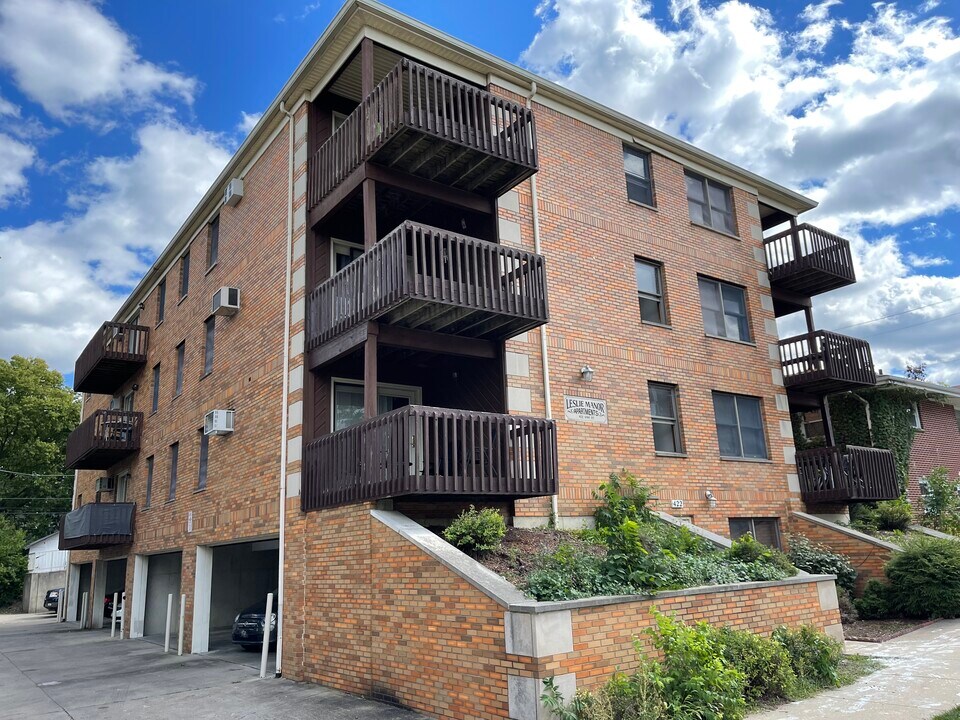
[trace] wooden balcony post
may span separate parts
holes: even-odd
[[[364,250],[368,251],[377,243],[378,239],[376,217],[376,182],[370,179],[364,179],[362,186],[363,215],[364,237]]]
[[[373,419],[378,413],[377,368],[378,333],[379,327],[376,322],[369,322],[368,327],[368,332],[364,347],[364,419]]]
[[[800,241],[799,240],[799,231],[796,219],[795,217],[790,217],[790,226],[792,233],[792,242],[794,253],[794,261],[799,261],[802,257]]]
[[[360,48],[361,72],[361,94],[364,99],[368,97],[374,90],[374,48],[373,41],[368,37],[361,39]]]

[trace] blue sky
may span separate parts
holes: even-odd
[[[895,372],[907,362],[928,361],[933,379],[960,384],[960,92],[960,47],[957,2],[796,2],[565,0],[458,3],[395,0],[392,7],[794,188],[802,189],[822,203],[807,219],[849,237],[857,254],[860,284],[815,300],[818,325],[871,339],[878,366]],[[293,1],[134,2],[71,0],[0,0],[0,346],[0,357],[15,353],[41,355],[65,372],[98,323],[109,316],[167,241],[337,10],[340,3]],[[799,329],[795,318],[781,321],[782,335]]]

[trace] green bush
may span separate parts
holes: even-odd
[[[597,531],[611,529],[615,530],[621,527],[624,521],[630,520],[639,524],[648,521],[652,518],[652,514],[646,506],[652,495],[652,491],[638,482],[634,476],[624,470],[619,473],[610,473],[607,482],[601,484],[598,490],[593,492],[594,499],[600,502],[594,514]]]
[[[878,502],[875,509],[875,515],[878,529],[885,531],[905,531],[913,521],[913,514],[912,507],[906,499],[901,497],[896,499]]]
[[[784,647],[790,659],[790,664],[798,683],[798,689],[813,688],[835,687],[839,685],[839,676],[838,671],[843,655],[843,648],[840,642],[828,637],[811,626],[804,626],[794,629],[783,627],[777,628],[772,635],[773,639]]]
[[[726,661],[742,672],[745,679],[744,695],[747,702],[752,704],[764,699],[789,698],[794,690],[797,680],[792,668],[791,659],[784,646],[772,639],[752,632],[724,628],[719,631]]]
[[[924,515],[923,521],[925,525],[944,532],[956,534],[960,531],[960,497],[957,478],[951,477],[947,468],[942,466],[931,471],[929,475],[920,480],[923,501]]]
[[[731,547],[725,551],[726,557],[732,560],[741,562],[749,565],[759,563],[770,566],[785,573],[784,577],[796,574],[796,569],[791,563],[787,556],[778,550],[763,544],[754,539],[751,533],[747,533],[732,543]]]
[[[24,532],[16,527],[8,518],[0,517],[0,607],[4,607],[20,599],[22,594],[24,577],[27,570],[28,561],[25,549],[26,541],[26,536]]]
[[[837,586],[838,602],[841,620],[843,624],[854,622],[860,619],[859,614],[850,593],[843,587]]]
[[[506,532],[506,526],[503,517],[495,508],[485,508],[478,511],[472,504],[468,510],[464,511],[444,530],[444,536],[446,540],[460,549],[477,552],[485,552],[498,548]]]
[[[892,556],[885,569],[890,584],[888,598],[891,611],[908,617],[921,618],[951,618],[960,616],[960,541],[935,538],[920,535],[902,544],[903,551]]]
[[[856,610],[860,618],[866,620],[876,620],[888,618],[891,614],[889,598],[889,589],[888,585],[877,580],[870,580],[866,585],[862,596],[854,600]]]
[[[849,558],[844,555],[834,552],[824,546],[812,543],[805,537],[801,535],[790,535],[789,540],[789,560],[797,568],[812,574],[836,574],[838,587],[845,589],[851,595],[854,591],[857,573]]]
[[[536,599],[544,601],[562,600],[607,595],[632,594],[636,591],[630,586],[620,584],[603,573],[603,559],[584,551],[563,543],[554,553],[540,556],[537,569],[528,576],[524,591]]]

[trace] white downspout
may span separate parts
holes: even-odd
[[[540,340],[541,360],[545,407],[545,416],[548,420],[553,419],[552,408],[552,400],[549,373],[549,365],[547,349],[547,324],[540,327]],[[541,243],[538,198],[537,176],[535,172],[530,179],[531,191],[532,218],[534,241],[534,252],[541,255]],[[559,527],[559,513],[558,494],[553,494],[551,498],[551,510],[555,527]],[[537,92],[537,82],[532,80],[529,94],[526,99],[526,109],[532,109],[532,101]]]
[[[277,631],[275,676],[280,676],[282,657],[285,543],[286,467],[287,461],[288,391],[289,382],[291,310],[290,299],[292,280],[293,191],[294,183],[294,116],[286,109],[285,102],[281,100],[280,109],[288,118],[288,181],[287,204],[286,267],[284,296],[285,302],[283,348],[281,431],[279,499],[279,518],[278,585],[276,603]],[[265,618],[265,623],[269,623],[269,618]]]

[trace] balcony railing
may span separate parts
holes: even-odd
[[[869,343],[863,340],[849,337],[826,331],[817,331],[783,340],[779,342],[785,387],[813,394],[824,394],[843,391],[852,387],[876,385],[876,376]]]
[[[407,406],[305,444],[302,508],[306,511],[354,502],[406,495],[453,495],[513,497],[545,496],[555,493],[557,486],[556,426],[553,420],[417,406]]]
[[[764,244],[771,285],[775,288],[784,290],[805,297],[809,297],[855,283],[856,279],[849,242],[845,239],[808,224],[802,224],[765,239]]]
[[[143,414],[139,412],[100,409],[96,411],[81,423],[68,437],[66,447],[66,466],[72,469],[106,469],[140,449]]]
[[[873,501],[895,499],[901,495],[894,455],[890,450],[852,446],[847,446],[845,450],[837,447],[817,448],[798,452],[796,458],[802,496],[805,502],[812,503],[861,501]]]
[[[307,350],[315,348],[362,322],[373,320],[405,327],[479,338],[506,338],[543,324],[549,320],[543,257],[525,251],[456,234],[440,229],[407,222],[396,229],[352,263],[313,290],[308,297]]]
[[[308,209],[312,210],[355,169],[368,160],[450,186],[495,198],[537,171],[537,153],[533,113],[522,105],[493,95],[443,73],[404,59],[388,74],[318,149],[308,162]]]
[[[116,545],[126,544],[133,541],[135,509],[135,503],[89,503],[65,515],[61,520],[59,532],[59,550],[96,549]]]
[[[105,322],[94,336],[76,361],[74,377],[74,390],[78,392],[112,394],[146,362],[149,328],[127,323]]]

